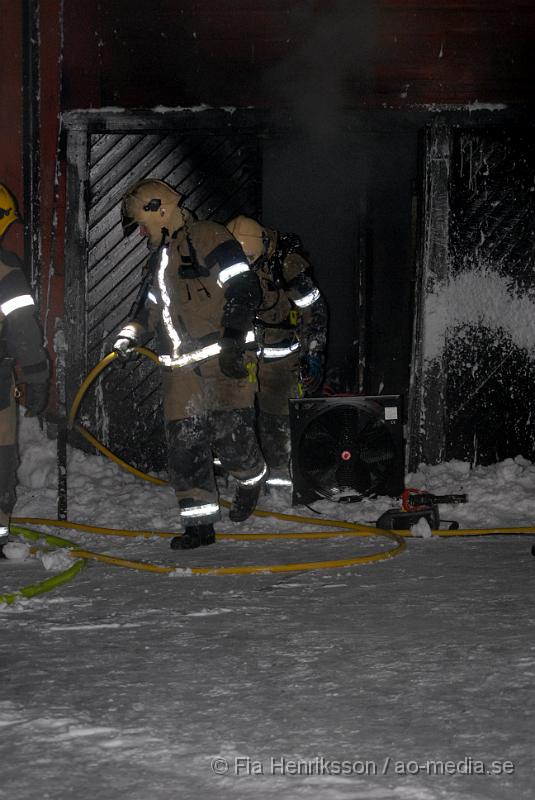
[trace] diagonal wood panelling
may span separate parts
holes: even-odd
[[[461,319],[447,338],[445,352],[448,422],[446,430],[447,455],[488,463],[520,455],[533,460],[535,452],[535,436],[532,423],[535,407],[533,398],[535,329],[533,314],[535,247],[535,195],[535,146],[531,128],[497,127],[476,131],[459,130],[452,134],[452,165],[450,181],[450,253],[453,280],[462,280],[463,276],[480,275],[478,290],[485,303],[471,303],[475,308],[471,319]]]
[[[417,306],[416,348],[413,363],[413,408],[418,408],[418,414],[411,413],[414,447],[412,463],[457,459],[486,464],[521,455],[532,461],[535,455],[533,384],[535,380],[535,227],[535,146],[531,127],[490,126],[476,130],[466,128],[439,126],[428,131],[422,265]]]

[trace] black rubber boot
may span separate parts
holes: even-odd
[[[229,513],[229,518],[235,522],[242,522],[251,516],[256,507],[261,489],[264,484],[260,481],[252,486],[245,486],[238,483]]]
[[[214,529],[212,524],[206,524],[195,526],[187,526],[182,535],[178,536],[172,538],[170,544],[171,549],[175,550],[180,549],[193,549],[202,546],[206,546],[215,543],[216,537]]]

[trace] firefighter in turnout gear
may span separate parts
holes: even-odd
[[[3,247],[3,237],[10,225],[19,218],[15,198],[5,186],[0,183],[0,550],[8,540],[10,514],[15,504],[16,472],[18,463],[16,441],[16,415],[14,365],[18,365],[26,385],[26,416],[35,416],[45,411],[48,395],[48,361],[42,342],[42,335],[35,314],[35,306],[19,258]]]
[[[327,310],[326,305],[310,274],[310,266],[297,236],[278,232],[265,227],[253,219],[241,215],[228,222],[227,227],[241,245],[250,264],[259,278],[262,291],[262,301],[257,311],[255,327],[259,352],[257,405],[258,409],[258,428],[261,446],[270,470],[288,466],[290,451],[289,399],[313,394],[321,385],[323,373],[323,360],[327,331]]]
[[[134,347],[146,343],[155,333],[161,370],[170,480],[176,494],[184,533],[170,542],[173,549],[185,549],[213,543],[215,539],[213,524],[220,514],[217,488],[213,468],[214,455],[218,457],[223,468],[236,478],[236,491],[229,515],[233,521],[243,521],[253,512],[262,486],[267,476],[267,467],[259,447],[254,428],[254,400],[256,385],[256,366],[245,349],[247,333],[251,339],[254,311],[260,299],[258,280],[250,268],[239,245],[224,226],[210,221],[197,221],[189,211],[181,206],[181,196],[164,181],[144,179],[131,186],[123,198],[122,222],[125,235],[130,235],[138,225],[140,233],[148,238],[151,254],[145,266],[142,284],[129,321],[118,334],[113,348],[120,358],[128,360]]]

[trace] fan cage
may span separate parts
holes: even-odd
[[[291,410],[292,444],[292,467],[294,487],[294,500],[305,502],[321,498],[337,502],[357,502],[366,497],[381,494],[399,494],[403,487],[402,443],[400,430],[399,399],[393,398],[352,398],[345,401],[338,398],[324,398],[307,401],[294,401],[295,405]],[[394,420],[386,420],[386,407],[392,408],[395,399]]]

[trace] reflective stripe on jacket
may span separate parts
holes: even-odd
[[[240,246],[223,225],[211,222],[191,222],[167,239],[152,264],[153,275],[144,300],[137,314],[120,333],[138,343],[156,331],[161,363],[168,366],[194,363],[215,357],[219,352],[218,343],[225,329],[231,329],[244,337],[251,328],[255,310],[260,298],[258,279],[248,266]]]
[[[257,272],[262,292],[262,301],[257,313],[257,321],[262,340],[262,357],[266,360],[283,358],[299,349],[303,353],[313,352],[322,353],[325,347],[327,331],[327,309],[321,293],[314,283],[310,273],[310,265],[303,252],[298,237],[267,229],[270,240],[267,257]]]
[[[0,248],[0,358],[11,358],[21,367],[24,380],[29,383],[41,382],[48,377],[48,363],[46,353],[42,344],[42,334],[35,315],[35,306],[20,261],[16,255]]]

